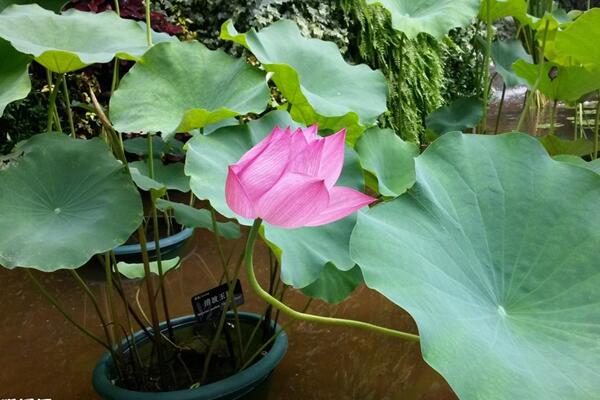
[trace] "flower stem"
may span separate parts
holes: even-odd
[[[542,45],[540,52],[539,66],[538,75],[536,80],[527,97],[526,103],[521,113],[516,130],[516,131],[520,132],[528,112],[531,105],[532,100],[541,82],[543,74],[544,68],[544,56],[548,30],[549,24],[548,19],[545,24]]]
[[[485,134],[487,129],[488,105],[493,78],[490,80],[489,68],[492,42],[493,28],[491,18],[491,0],[486,0],[486,45],[484,57],[483,83],[484,87],[483,102],[483,112],[484,112],[481,124],[481,133]]]
[[[499,124],[502,112],[504,101],[505,100],[506,86],[504,83],[500,101],[498,108],[495,125],[494,134],[498,134]]]
[[[62,81],[63,87],[63,93],[67,114],[70,130],[70,131],[72,138],[76,138],[76,136],[71,105],[68,89],[67,81],[65,76]]]
[[[248,279],[250,284],[259,297],[282,312],[293,318],[309,322],[316,323],[350,327],[356,328],[388,335],[404,339],[410,341],[419,341],[419,336],[417,335],[391,329],[368,323],[359,321],[319,316],[296,311],[273,297],[261,287],[254,273],[253,260],[253,253],[258,232],[262,221],[256,218],[249,234],[245,252],[245,261]]]
[[[228,288],[228,296],[233,298],[236,283],[239,274],[235,274],[232,278],[229,273],[229,264],[226,260],[222,244],[218,225],[216,217],[216,212],[213,207],[210,207],[211,215],[211,221],[213,230],[213,234],[216,242],[221,262]],[[241,355],[243,347],[241,327],[236,303],[232,300],[231,305],[234,315],[234,319],[236,332]]]
[[[152,46],[151,22],[151,0],[145,0],[145,8],[146,30],[146,35],[147,43],[149,47]]]
[[[56,100],[58,93],[58,89],[65,74],[58,74],[57,80],[55,81],[53,87],[50,81],[49,82],[50,87],[52,87],[49,98],[48,113],[48,119],[47,130],[48,132],[52,131],[52,122],[54,118],[54,120],[57,131],[62,132],[62,128],[60,124],[60,121],[57,115],[56,106]],[[51,73],[49,75],[51,78]]]
[[[600,91],[598,91],[597,96],[597,101],[596,106],[594,130],[594,148],[593,152],[592,159],[597,159],[599,138],[600,120]]]

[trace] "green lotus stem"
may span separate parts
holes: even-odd
[[[145,0],[145,7],[146,29],[146,37],[148,46],[152,46],[151,22],[151,0]]]
[[[226,281],[228,286],[227,291],[227,299],[224,308],[225,311],[232,307],[234,314],[236,329],[240,351],[240,357],[242,357],[243,347],[241,333],[241,326],[239,321],[239,317],[235,303],[233,299],[234,295],[235,283],[231,278],[228,269],[228,264],[225,259],[220,239],[215,210],[211,208],[211,216],[213,231],[221,260]],[[203,371],[199,383],[201,384],[205,381],[209,368],[211,360],[218,343],[224,326],[226,321],[227,313],[223,312],[220,316],[219,320],[217,324],[217,328],[210,345],[206,356],[204,360]],[[239,273],[239,269],[238,267],[234,279],[236,279]]]
[[[211,343],[208,351],[204,361],[203,370],[199,383],[201,385],[206,378],[210,364],[210,361],[218,343],[226,320],[227,313],[223,312],[220,317],[215,334]],[[227,298],[224,308],[225,311],[229,309],[234,303],[234,290],[235,286],[232,282],[228,281],[228,285]],[[239,319],[236,319],[237,328],[241,330],[241,327],[239,323]],[[236,270],[235,276],[237,277],[239,273],[239,266]],[[240,357],[242,356],[240,353]]]
[[[114,0],[115,10],[116,14],[119,16],[120,16],[120,7],[119,0]]]
[[[259,228],[262,222],[262,219],[256,219],[250,231],[245,251],[245,261],[248,280],[251,286],[260,298],[289,316],[296,319],[315,323],[356,328],[396,337],[415,342],[419,341],[419,336],[414,334],[404,332],[364,322],[353,320],[319,316],[311,314],[299,312],[284,304],[272,296],[261,287],[254,273],[253,260],[253,256],[254,248]]]
[[[597,96],[597,100],[595,112],[594,138],[594,151],[592,157],[593,159],[597,159],[597,156],[599,144],[599,140],[600,118],[600,91],[598,91]]]
[[[73,116],[69,94],[66,76],[65,76],[62,81],[63,87],[63,91],[64,100],[66,104],[66,108],[70,130],[72,138],[76,138],[75,128],[74,125]]]
[[[541,50],[540,52],[539,69],[537,78],[527,98],[524,108],[521,113],[517,126],[516,131],[521,131],[526,115],[531,105],[534,94],[537,90],[541,81],[543,75],[544,65],[544,56],[548,30],[549,22],[548,19],[545,23],[544,33],[543,38]]]
[[[250,346],[252,343],[254,338],[260,327],[263,323],[263,320],[259,320],[255,326],[251,334],[248,339],[243,351],[242,358],[243,359],[248,351]],[[285,285],[278,297],[277,295],[278,285],[276,289],[273,293],[277,299],[279,297],[279,301],[282,301],[285,292],[287,287]],[[262,313],[264,316],[272,306],[269,304]],[[306,311],[305,308],[302,312]],[[296,321],[298,320],[293,320]]]
[[[584,138],[585,134],[584,122],[583,115],[584,117],[583,107],[583,103],[579,103],[579,110],[578,108],[579,113],[579,117],[580,133],[579,137]],[[573,140],[577,140],[577,136],[576,133]]]
[[[58,302],[45,288],[42,284],[32,273],[27,267],[25,271],[29,279],[33,282],[35,286],[42,295],[62,314],[64,318],[92,340],[93,340],[109,351],[113,351],[112,347],[110,346],[97,336],[93,333],[74,320]]]
[[[47,131],[50,132],[52,131],[52,120],[54,119],[56,128],[58,132],[62,132],[62,128],[58,116],[56,108],[56,100],[58,93],[58,89],[65,74],[58,74],[57,79],[53,86],[49,81],[50,88],[52,87],[49,98],[48,115]]]
[[[577,136],[578,126],[578,109],[579,105],[577,102],[575,108],[574,123],[574,131],[573,136],[574,140],[575,140]]]
[[[153,179],[155,178],[154,169],[153,148],[153,141],[152,137],[148,132],[147,135],[147,150],[148,154],[147,161],[149,172],[150,178]]]
[[[138,228],[138,234],[142,255],[146,287],[147,291],[148,302],[151,314],[151,322],[153,330],[154,344],[156,345],[160,374],[161,378],[165,376],[164,365],[164,360],[161,342],[161,333],[159,319],[155,301],[154,300],[154,290],[152,276],[150,268],[149,261],[146,238],[144,230],[141,225]]]
[[[156,258],[158,270],[159,282],[159,288],[168,331],[170,340],[174,338],[173,330],[170,319],[170,315],[167,302],[166,291],[164,283],[164,274],[162,266],[162,260],[160,248],[160,237],[157,212],[154,198],[151,194],[151,213],[153,228],[153,233],[155,245]],[[153,160],[153,137],[147,132],[147,140],[148,156],[147,158],[150,178],[154,179],[155,177]]]
[[[111,85],[111,95],[113,94],[118,87],[119,83],[119,61],[118,57],[115,57],[114,61],[113,70],[113,75]]]
[[[110,252],[106,252],[104,256],[105,275],[106,285],[106,295],[108,306],[109,320],[114,323],[115,321],[116,310],[113,299],[113,288],[112,269],[112,265],[110,256]],[[120,348],[120,342],[116,336],[114,328],[114,324],[111,324],[111,332],[113,339],[117,344]]]
[[[493,79],[490,81],[489,68],[490,58],[492,41],[493,29],[491,18],[490,0],[486,0],[486,45],[484,58],[483,73],[484,94],[483,95],[483,113],[481,133],[486,133],[487,127],[488,103],[490,93],[490,89]]]
[[[112,263],[110,267],[114,266],[114,272],[111,267],[111,288],[116,286],[117,290],[117,293],[121,294],[122,288],[122,280],[119,272],[117,266],[117,261],[113,251],[109,252]],[[127,326],[129,330],[128,334],[125,335],[133,337],[134,331],[130,313],[132,313],[131,307],[130,303],[126,299],[124,295],[122,298],[125,311]],[[133,364],[135,369],[137,360],[138,366],[142,364],[137,347],[136,341],[132,340],[129,347],[131,348],[133,356],[134,363]]]
[[[155,244],[156,259],[157,263],[159,280],[159,288],[161,295],[162,304],[168,331],[170,340],[173,340],[174,336],[173,329],[170,319],[170,315],[167,301],[166,288],[164,282],[165,277],[162,266],[162,258],[160,248],[160,243],[157,211],[154,198],[151,198],[151,208],[153,228],[153,232]]]
[[[90,91],[89,91],[93,106],[98,117],[102,125],[105,127],[112,139],[111,142],[118,143],[117,149],[112,147],[113,152],[118,159],[126,166],[128,165],[125,153],[124,148],[123,142],[121,134],[116,132],[112,126],[108,118],[105,114],[95,95],[93,90],[90,85]],[[129,175],[129,169],[127,168],[126,170]]]
[[[499,125],[500,119],[502,112],[504,100],[505,100],[506,86],[507,85],[503,84],[503,87],[500,101],[497,113],[495,125],[494,134],[498,134]]]
[[[236,281],[239,276],[230,277],[228,269],[229,263],[226,261],[221,241],[219,229],[216,217],[216,211],[212,207],[210,208],[211,214],[211,221],[214,235],[223,269],[228,286],[228,298],[233,297]],[[233,311],[240,351],[243,351],[243,347],[241,329],[237,307],[234,300],[230,303]]]

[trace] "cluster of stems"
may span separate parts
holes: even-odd
[[[150,194],[150,220],[138,228],[137,233],[141,250],[144,272],[143,284],[146,290],[149,318],[138,301],[137,312],[129,300],[118,270],[115,254],[111,250],[99,257],[105,269],[107,310],[106,316],[94,292],[80,275],[74,269],[69,272],[92,303],[103,330],[103,337],[99,336],[75,320],[34,274],[27,270],[28,276],[40,291],[63,316],[88,337],[108,350],[112,357],[118,379],[126,380],[125,370],[133,369],[138,386],[147,389],[164,389],[169,381],[169,372],[167,368],[167,353],[178,348],[171,319],[160,247],[159,221],[155,194]],[[269,290],[264,290],[258,282],[253,269],[253,253],[261,221],[257,220],[250,231],[245,250],[232,268],[231,257],[226,258],[220,236],[216,212],[211,208],[212,228],[223,271],[221,282],[227,282],[227,296],[224,310],[232,310],[235,335],[236,370],[242,370],[250,366],[259,355],[268,348],[282,331],[275,329],[281,311],[294,319],[283,327],[289,327],[298,320],[364,329],[393,336],[412,341],[418,341],[418,336],[358,321],[319,316],[305,313],[311,302],[310,298],[302,311],[294,310],[282,302],[287,287],[281,284],[278,261],[270,252],[269,275]],[[238,310],[234,301],[234,288],[244,262],[250,285],[267,304],[262,321],[258,322],[248,338],[243,338]],[[58,92],[62,92],[71,136],[76,137],[66,75],[62,73],[54,75],[48,70],[49,103],[47,131],[62,132],[62,126],[56,103]],[[92,88],[89,89],[92,103],[101,122],[106,139],[116,158],[120,160],[128,171],[122,136],[114,130],[97,99]],[[214,325],[214,335],[208,347],[204,361],[202,376],[196,383],[182,361],[182,366],[188,373],[191,387],[201,385],[206,381],[211,361],[224,330],[228,329],[228,313],[223,312]],[[142,360],[136,340],[132,340],[135,331],[134,324],[144,332],[152,345],[151,360]],[[146,233],[147,223],[151,223],[158,274],[158,283],[154,278],[151,271]],[[150,178],[155,179],[153,142],[151,134],[147,134],[147,163]],[[148,47],[152,45],[152,36],[150,14],[150,1],[146,0],[146,34]],[[117,89],[119,82],[119,60],[115,58],[111,92]],[[125,316],[125,324],[118,322],[116,296],[121,299]],[[251,344],[262,328],[262,345],[251,354]],[[149,381],[148,370],[158,366],[159,383]],[[162,309],[166,329],[161,329],[160,309]],[[194,206],[194,197],[191,193],[190,206]],[[117,0],[114,5],[119,14],[119,5]],[[160,306],[156,303],[159,296],[161,300]]]

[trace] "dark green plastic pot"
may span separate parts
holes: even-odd
[[[180,251],[187,241],[192,235],[195,229],[191,228],[186,228],[181,231],[173,235],[160,239],[161,258],[164,260],[180,256]],[[122,245],[112,249],[118,261],[123,261],[129,263],[143,263],[141,244],[133,244],[131,245]],[[155,261],[157,257],[156,250],[156,242],[150,240],[147,244],[147,250],[150,261]]]
[[[287,335],[278,324],[277,331],[282,331],[277,337],[268,353],[261,359],[246,369],[234,375],[220,381],[208,384],[195,389],[191,389],[168,392],[140,392],[132,391],[118,387],[111,382],[112,358],[108,352],[104,354],[95,367],[93,374],[93,386],[96,392],[105,400],[225,400],[250,399],[265,400],[270,376],[285,355],[288,345]],[[171,321],[175,329],[181,328],[196,323],[195,316],[185,316]],[[259,314],[240,312],[239,316],[241,320],[256,323],[263,318]],[[142,330],[133,334],[133,339],[140,344],[148,339]],[[161,329],[166,328],[166,324],[162,323]],[[126,345],[126,340],[122,343]]]

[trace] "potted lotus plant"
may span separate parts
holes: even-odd
[[[265,112],[270,100],[267,73],[229,55],[209,50],[196,41],[182,42],[154,32],[146,25],[122,19],[113,11],[94,14],[71,10],[58,14],[34,5],[13,5],[0,12],[0,37],[6,41],[5,52],[16,60],[13,73],[25,84],[5,98],[17,98],[25,92],[29,63],[36,62],[48,70],[49,101],[47,130],[18,145],[15,155],[0,174],[1,196],[3,215],[0,227],[11,234],[0,241],[0,264],[9,269],[20,267],[48,301],[85,335],[108,351],[94,372],[94,387],[103,398],[237,398],[257,389],[284,356],[288,343],[271,305],[263,315],[238,312],[236,278],[240,268],[222,255],[225,290],[219,293],[217,311],[207,323],[198,315],[172,319],[164,277],[180,265],[178,258],[168,258],[159,229],[159,219],[191,228],[211,229],[218,241],[240,237],[239,225],[217,216],[232,217],[220,201],[211,199],[209,209],[195,209],[196,198],[209,199],[197,183],[208,183],[200,176],[213,168],[208,159],[186,157],[185,170],[189,178],[181,179],[181,165],[168,164],[155,156],[155,146],[172,142],[177,132],[193,132],[193,138],[186,147],[189,156],[198,149],[197,144],[210,137],[220,140],[232,132],[241,147],[226,146],[227,157],[216,163],[221,168],[234,156],[232,177],[247,185],[272,159],[254,160],[254,155],[286,149],[288,157],[315,182],[326,176],[326,188],[311,221],[281,219],[285,199],[269,200],[270,206],[261,206],[259,214],[272,223],[268,229],[298,235],[292,227],[323,224],[347,216],[373,200],[356,190],[364,186],[355,153],[344,142],[351,141],[385,109],[386,85],[380,73],[364,66],[350,66],[326,43],[303,38],[294,24],[285,20],[263,33],[268,36],[286,34],[296,43],[297,58],[286,67],[289,72],[301,67],[298,61],[307,55],[330,58],[331,69],[344,72],[337,84],[340,90],[356,90],[346,82],[356,76],[371,93],[372,105],[360,108],[341,99],[334,118],[325,104],[310,105],[304,95],[293,98],[294,87],[276,78],[282,92],[288,93],[290,114],[282,111]],[[114,58],[135,63],[122,77],[116,61],[109,105],[101,105],[92,89],[89,93],[93,109],[102,127],[95,138],[80,138],[75,129],[68,86],[70,74],[91,64],[111,62]],[[100,321],[102,333],[91,330],[76,320],[45,287],[35,270],[47,273],[65,268],[92,303]],[[315,275],[305,287],[306,294],[335,302],[342,300],[360,283],[361,274],[351,266],[346,285],[334,293],[328,286],[330,267],[321,282]],[[101,260],[105,275],[108,310],[103,312],[93,291],[77,269],[95,255]],[[128,300],[121,277],[140,278],[139,291],[145,293],[148,308],[142,313]],[[295,113],[318,123],[330,131],[346,125],[349,130],[321,139],[315,128],[299,129],[291,117]],[[279,278],[284,261],[274,254],[269,295],[281,300],[285,289]],[[124,259],[123,246],[134,234],[141,259]],[[321,170],[302,164],[302,157],[319,155],[325,161]],[[133,131],[145,142],[146,152],[139,152],[124,135]],[[186,192],[192,189],[187,204],[173,200],[168,189]],[[245,146],[274,132],[241,159],[235,155]],[[227,188],[229,201],[239,204],[240,188]],[[211,184],[212,189],[225,201],[226,185]],[[302,190],[288,173],[281,185]],[[252,202],[272,188],[264,186],[252,192]],[[280,240],[266,240],[274,250],[286,247]],[[126,314],[123,323],[118,322],[117,309],[121,303]],[[354,195],[348,204],[337,195],[341,192]],[[56,102],[62,95],[65,115],[61,116]],[[346,189],[332,186],[340,175]],[[237,217],[244,224],[252,214],[243,213]],[[142,160],[132,160],[126,153],[141,154]],[[348,222],[343,220],[344,232],[349,235]],[[69,126],[70,135],[62,134],[63,126]],[[295,128],[273,130],[276,125]],[[326,95],[327,87],[314,88]],[[330,192],[338,197],[330,204]],[[277,195],[282,189],[276,188],[270,192]],[[342,165],[350,165],[345,174]],[[45,41],[50,34],[55,40]]]
[[[368,330],[420,343],[425,360],[442,374],[461,398],[588,399],[600,392],[597,376],[599,327],[596,250],[600,240],[595,228],[600,217],[590,211],[600,200],[600,179],[592,166],[580,160],[574,165],[552,159],[537,140],[519,133],[491,136],[444,133],[420,155],[416,144],[402,141],[393,130],[377,128],[377,119],[386,109],[387,84],[381,73],[366,66],[347,64],[332,44],[303,37],[294,23],[282,20],[260,31],[237,32],[230,21],[223,25],[221,36],[242,46],[260,63],[260,68],[192,41],[182,42],[150,30],[150,2],[146,3],[146,25],[121,19],[114,11],[92,14],[71,10],[58,15],[35,5],[10,6],[0,13],[1,48],[10,56],[10,85],[0,76],[10,102],[27,93],[28,67],[32,60],[48,69],[49,102],[47,131],[19,145],[17,153],[0,172],[0,230],[11,234],[0,237],[0,264],[9,269],[21,267],[34,285],[76,328],[107,351],[94,370],[93,386],[104,399],[236,399],[259,391],[288,348],[285,332],[278,324],[279,311],[299,320]],[[158,212],[184,226],[205,228],[213,231],[223,268],[223,286],[197,296],[195,315],[171,318],[165,276],[180,265],[177,259],[163,259]],[[297,288],[309,297],[338,303],[363,282],[410,312],[417,322],[420,335],[353,320],[320,316],[285,305],[285,286]],[[111,62],[115,57],[135,63],[122,78],[117,64],[107,111],[90,92],[95,113],[103,126],[96,138],[78,139],[72,122],[68,86],[68,74],[92,64]],[[461,0],[399,13],[395,2],[381,1],[391,12],[394,26],[413,36],[420,32],[437,35],[476,15],[480,4],[472,0]],[[46,288],[34,270],[49,272],[65,268],[99,312],[101,334],[78,322]],[[170,181],[162,179],[163,160],[154,158],[156,139],[168,142],[179,132],[190,132],[183,169],[193,196],[187,205],[167,197]],[[77,269],[93,256],[101,257],[106,277],[108,312],[102,312],[97,298]],[[263,315],[241,313],[237,278],[244,264],[249,285],[268,304]],[[253,251],[260,237],[273,253],[268,291],[261,285],[254,270]],[[240,237],[240,225],[250,226],[245,248],[237,263],[228,262],[220,240]],[[127,298],[120,275],[137,278],[147,300],[147,312],[139,312]],[[142,263],[119,262],[114,251],[136,233]],[[137,164],[127,157],[125,134],[133,132],[146,141],[146,158]],[[61,93],[71,136],[62,133],[62,122],[55,102]],[[286,103],[273,105],[267,81],[279,91]],[[117,332],[117,303],[125,311],[124,334]],[[195,209],[195,198],[209,202],[207,209]],[[140,191],[145,192],[149,213],[145,213]],[[486,0],[487,14],[497,2]],[[369,176],[368,196],[364,177]]]

